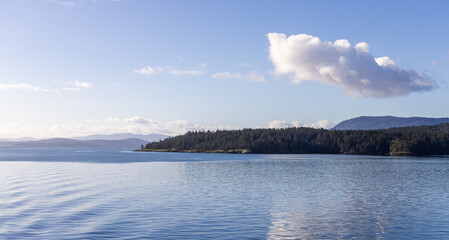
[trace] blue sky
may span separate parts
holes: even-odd
[[[449,17],[449,1],[199,1],[79,0],[5,0],[0,5],[0,138],[33,137],[65,137],[101,133],[123,132],[179,134],[192,129],[240,128],[246,127],[319,126],[328,127],[343,120],[363,115],[377,115],[449,117],[449,92],[447,82],[449,75]],[[358,42],[370,44],[365,62],[353,57]],[[312,49],[300,41],[317,36],[321,42]],[[341,50],[334,41],[345,38],[350,44],[349,51]],[[269,39],[268,33],[284,34],[286,39]],[[360,74],[353,78],[349,77],[349,69],[355,66]],[[342,57],[348,67],[342,67],[334,60]],[[381,63],[372,59],[389,56]],[[318,65],[329,66],[317,70]],[[337,58],[328,57],[337,52]]]

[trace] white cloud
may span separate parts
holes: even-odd
[[[6,84],[0,83],[0,90],[23,90],[27,91],[46,92],[52,92],[57,93],[63,91],[80,91],[84,89],[92,89],[93,87],[93,83],[74,81],[75,82],[69,81],[66,85],[73,86],[75,87],[66,87],[50,89],[49,88],[37,87],[33,85],[26,83],[14,83]]]
[[[75,81],[74,84],[77,87],[82,88],[91,89],[93,88],[93,84],[92,83],[84,82]]]
[[[171,74],[175,76],[186,75],[200,75],[204,74],[204,71],[202,70],[187,70],[175,69],[171,69],[170,71],[170,75]]]
[[[85,89],[91,89],[95,86],[91,83],[87,82],[74,81],[71,81],[67,82],[67,85],[72,86],[74,87],[66,87],[62,88],[62,90],[69,91],[81,91]]]
[[[157,70],[150,66],[145,67],[140,69],[136,69],[132,71],[143,75],[150,75],[157,72]]]
[[[209,64],[207,63],[203,63],[201,64],[200,64],[196,67],[200,68],[204,68]]]
[[[12,90],[10,89],[17,90],[35,91],[48,92],[57,92],[60,90],[56,89],[52,89],[37,87],[27,83],[20,83],[4,84],[0,83],[0,90]]]
[[[84,136],[94,134],[134,133],[141,134],[164,134],[174,136],[190,131],[197,130],[215,130],[215,127],[200,126],[186,120],[178,120],[163,122],[155,121],[149,118],[144,118],[136,115],[135,117],[125,118],[110,117],[103,120],[91,120],[81,124],[76,124],[68,125],[63,124],[45,125],[7,124],[0,125],[0,138],[14,138],[29,137],[42,138],[65,137]],[[231,128],[229,127],[218,127],[221,129]]]
[[[320,120],[314,123],[305,124],[301,125],[304,127],[317,128],[329,129],[337,125],[327,120]]]
[[[201,75],[205,73],[202,69],[206,67],[208,63],[205,63],[198,65],[197,69],[184,70],[182,69],[176,69],[171,66],[159,67],[154,67],[148,66],[140,69],[136,69],[132,71],[143,75],[149,75],[154,74],[160,72],[166,72],[174,76],[189,75],[195,76],[196,75]]]
[[[268,125],[268,128],[280,128],[295,127],[293,124],[293,123],[288,122],[284,121],[275,120],[271,121],[270,121]]]
[[[166,122],[152,120],[151,118],[146,118],[138,116],[126,118],[110,117],[103,120],[91,120],[78,124],[61,124],[45,125],[9,124],[0,124],[0,138],[14,138],[29,137],[42,138],[67,137],[84,136],[94,134],[134,133],[139,134],[164,134],[174,136],[186,133],[188,131],[202,130],[233,129],[239,129],[238,127],[226,126],[202,126],[189,121],[180,119]],[[319,128],[332,128],[334,125],[325,120],[321,120],[311,124],[302,124],[297,121],[293,122],[279,121],[273,121],[269,123],[269,128],[302,127],[300,126]]]
[[[327,120],[320,120],[314,123],[303,124],[298,121],[289,122],[285,121],[274,120],[268,123],[268,128],[279,128],[298,127],[318,128],[320,128],[329,129],[335,126],[335,124]]]
[[[139,116],[135,116],[137,117],[128,118],[124,119],[124,122],[127,123],[136,123],[144,125],[148,125],[149,124],[153,122],[151,121],[153,120],[149,119],[148,120],[143,118]]]
[[[155,121],[150,118],[144,118],[140,116],[134,116],[136,117],[124,118],[107,118],[102,122],[100,121],[96,123],[104,129],[108,129],[109,132],[114,133],[126,132],[135,133],[157,133],[171,135],[179,135],[192,130],[213,129],[211,128],[197,125],[186,120],[176,120],[172,121],[164,122]]]
[[[223,79],[233,79],[242,81],[259,82],[266,82],[266,79],[261,75],[260,75],[255,71],[251,71],[246,74],[236,73],[224,72],[220,72],[216,73],[211,76],[212,78]]]
[[[352,96],[370,97],[377,98],[393,97],[421,91],[429,91],[438,87],[434,79],[427,75],[416,71],[412,69],[403,69],[397,66],[391,58],[385,57],[374,58],[369,51],[369,45],[364,42],[359,43],[352,47],[350,43],[345,39],[336,40],[335,42],[323,42],[317,37],[304,34],[294,35],[288,37],[284,34],[276,33],[267,34],[270,44],[270,58],[274,65],[275,73],[279,75],[287,75],[291,77],[293,83],[300,84],[302,81],[309,80],[317,81],[342,87]]]
[[[108,117],[110,118],[107,118],[103,121],[106,122],[120,122],[121,121],[120,118],[112,117]]]

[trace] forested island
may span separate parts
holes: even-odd
[[[449,155],[449,123],[428,126],[406,127],[375,130],[333,130],[305,128],[260,129],[225,130],[207,131],[190,131],[183,135],[168,138],[162,141],[149,143],[139,151],[187,152],[234,153],[295,154],[354,154],[377,155],[410,155],[414,156],[425,155]]]
[[[439,118],[417,117],[407,117],[385,116],[362,116],[354,118],[345,120],[339,123],[330,130],[367,130],[386,129],[396,127],[396,128],[401,127],[421,126],[428,125],[433,125],[445,123],[449,123],[449,118]]]

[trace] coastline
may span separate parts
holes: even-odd
[[[248,149],[240,149],[220,150],[211,150],[201,151],[194,149],[196,150],[183,150],[179,151],[173,148],[174,149],[139,149],[134,151],[139,152],[172,152],[191,153],[225,153],[242,154],[246,154],[253,153]]]
[[[138,152],[165,152],[188,153],[213,153],[236,154],[326,154],[347,155],[351,155],[374,156],[394,156],[398,157],[405,156],[403,157],[424,156],[433,156],[431,155],[414,155],[409,152],[400,152],[390,153],[386,155],[382,154],[363,154],[347,152],[341,153],[290,153],[280,152],[268,153],[252,152],[251,150],[247,149],[241,149],[219,150],[210,150],[200,151],[195,149],[193,150],[181,150],[179,151],[173,148],[174,149],[137,149],[133,151]]]

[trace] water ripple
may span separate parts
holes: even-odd
[[[401,239],[406,238],[449,239],[449,161],[444,158],[432,158],[428,159],[321,155],[266,155],[154,154],[135,154],[127,152],[83,150],[71,151],[26,151],[24,155],[17,153],[0,154],[0,239],[102,239],[109,238],[132,239],[333,239]],[[15,161],[1,160],[4,156]]]

